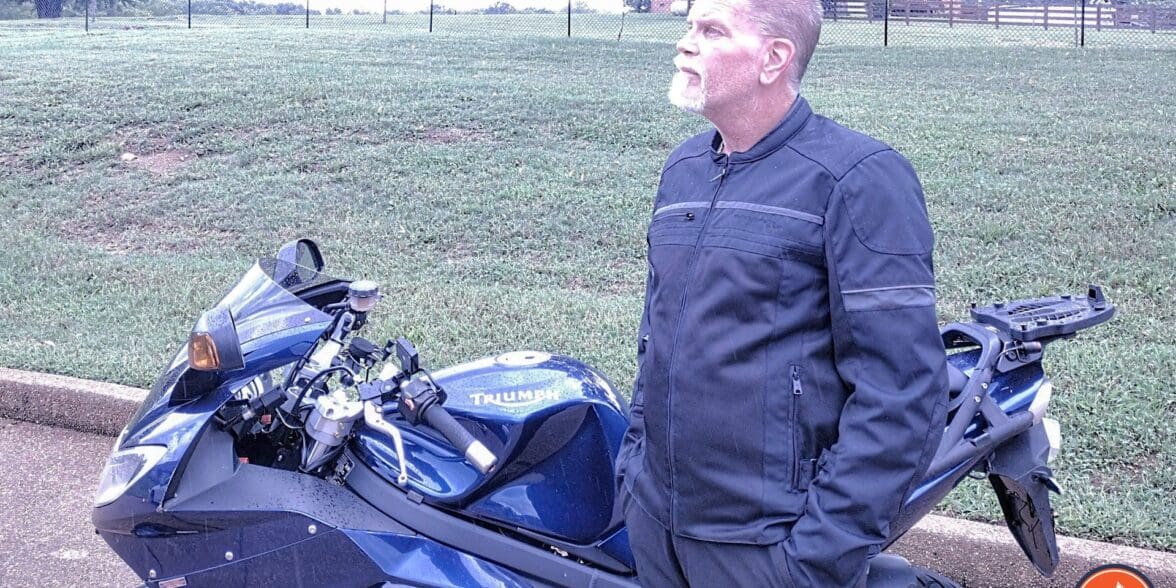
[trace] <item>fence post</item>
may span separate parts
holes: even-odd
[[[570,39],[571,35],[571,30],[572,8],[572,0],[568,0],[567,9],[567,35]]]
[[[889,19],[890,13],[890,0],[884,0],[884,35],[883,39],[884,43],[884,48],[888,46]]]
[[[1000,28],[1000,5],[998,2],[995,6],[995,11],[994,15],[995,23],[995,28],[998,29]]]
[[[382,24],[386,24],[387,22],[387,0],[384,0],[383,5],[383,9]]]
[[[1048,31],[1049,11],[1049,5],[1048,1],[1043,4],[1043,22],[1044,30]]]
[[[1101,32],[1101,20],[1102,22],[1101,13],[1102,5],[1096,5],[1096,31]]]
[[[1150,27],[1152,33],[1156,33],[1157,29],[1157,9],[1155,4],[1150,6]]]
[[[86,4],[85,17],[84,29],[88,34],[90,19],[90,4],[87,0]]]
[[[305,26],[308,30],[310,19],[310,0],[306,0],[305,22]]]
[[[1081,14],[1080,37],[1080,41],[1079,46],[1084,48],[1085,44],[1085,37],[1086,15],[1086,0],[1081,0]]]
[[[429,26],[428,30],[431,34],[433,31],[434,6],[434,1],[430,0],[429,17]]]

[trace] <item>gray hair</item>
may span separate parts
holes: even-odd
[[[758,24],[761,34],[768,37],[789,39],[796,45],[796,52],[788,73],[793,90],[799,91],[801,81],[816,47],[820,34],[823,10],[820,0],[747,0],[751,19]]]

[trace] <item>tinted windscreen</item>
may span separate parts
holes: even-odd
[[[313,269],[270,258],[265,258],[258,261],[229,292],[220,302],[230,307],[241,344],[288,329],[322,323],[324,327],[331,322],[331,317],[308,304],[297,296],[297,292],[336,280]]]

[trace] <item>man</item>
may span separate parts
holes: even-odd
[[[716,129],[688,140],[672,153],[663,170],[648,235],[649,270],[629,428],[618,459],[622,503],[641,581],[647,586],[864,586],[869,562],[888,537],[891,522],[929,464],[942,433],[947,385],[944,350],[935,321],[931,231],[919,182],[909,163],[891,148],[812,113],[798,88],[820,32],[819,0],[697,0],[690,14],[688,31],[678,44],[670,102],[708,119]]]

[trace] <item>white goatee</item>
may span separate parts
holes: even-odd
[[[678,71],[673,77],[667,96],[671,104],[693,114],[702,114],[706,100],[706,88],[705,77],[699,75],[699,85],[692,97],[691,93],[690,82],[688,74]]]

